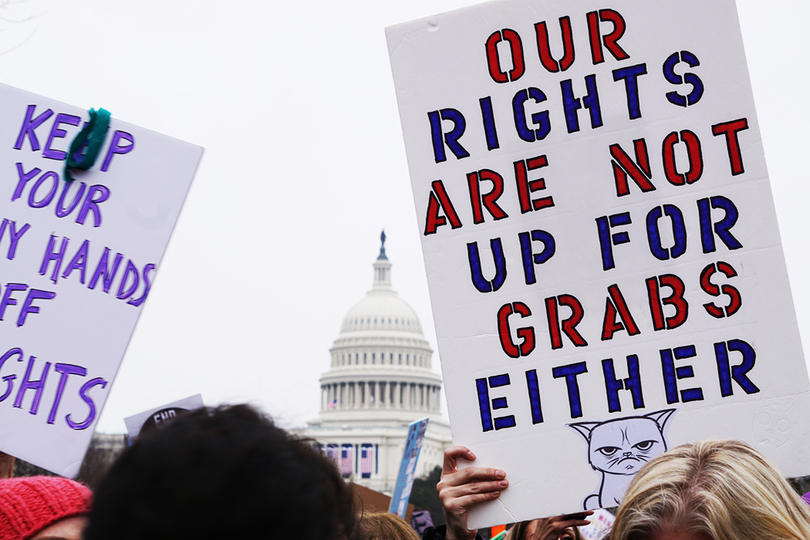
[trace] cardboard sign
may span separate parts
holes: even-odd
[[[129,441],[133,441],[143,432],[147,432],[153,429],[159,429],[167,425],[175,419],[178,415],[188,411],[204,407],[204,403],[200,394],[192,396],[158,407],[153,408],[124,419],[127,430],[127,434]]]
[[[723,437],[747,440],[773,458],[791,477],[810,473],[807,375],[792,303],[735,8],[733,0],[670,3],[618,0],[611,3],[509,0],[484,4],[386,29],[433,308],[454,443],[470,447],[477,455],[476,465],[503,468],[511,482],[499,500],[474,508],[469,525],[477,527],[616,505],[637,469],[668,447],[700,439]]]
[[[409,498],[412,490],[416,464],[417,464],[429,420],[429,417],[410,423],[407,437],[400,468],[388,512],[397,514],[404,519],[408,504]]]
[[[98,418],[150,288],[202,153],[201,148],[113,119],[95,166],[87,172],[75,171],[72,183],[63,179],[64,160],[70,143],[89,118],[85,110],[5,86],[0,86],[0,263],[0,425],[0,450],[60,474],[73,477],[78,471]]]

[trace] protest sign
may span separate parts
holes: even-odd
[[[429,419],[429,417],[410,423],[402,459],[390,506],[388,512],[397,514],[404,519],[407,508],[410,495],[412,490],[416,465],[418,461]]]
[[[204,403],[200,394],[192,396],[158,407],[153,408],[124,419],[127,430],[128,441],[133,441],[143,432],[147,432],[153,429],[159,429],[167,425],[171,422],[180,414],[196,409],[204,407]]]
[[[0,248],[0,325],[3,344],[0,348],[0,450],[67,477],[76,475],[137,320],[155,280],[155,275],[202,153],[202,148],[112,118],[95,166],[88,171],[74,171],[70,182],[65,181],[64,164],[70,144],[88,119],[87,111],[10,87],[0,86]]]
[[[559,1],[508,0],[488,3],[387,28],[387,36],[432,303],[454,443],[470,447],[477,456],[476,465],[503,468],[511,484],[498,499],[470,512],[471,528],[618,504],[630,479],[643,464],[674,445],[705,438],[728,437],[751,442],[793,476],[810,473],[807,375],[787,277],[734,2]]]
[[[590,524],[579,528],[581,535],[584,540],[599,540],[603,538],[612,526],[615,520],[615,516],[606,510],[602,509],[597,509],[592,515],[587,518]]]

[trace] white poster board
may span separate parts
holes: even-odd
[[[202,148],[112,118],[98,161],[89,172],[73,172],[74,182],[63,181],[64,159],[70,143],[88,119],[88,111],[6,86],[0,86],[0,301],[0,424],[0,450],[62,475],[74,476],[78,471],[85,452],[161,260],[202,153]]]
[[[476,465],[503,468],[511,485],[500,498],[473,510],[469,525],[477,527],[616,505],[635,471],[666,448],[693,440],[723,437],[747,440],[777,462],[789,477],[810,473],[807,376],[779,236],[734,2],[689,0],[673,3],[619,0],[612,2],[503,0],[390,27],[387,36],[433,308],[454,443],[470,447],[478,457]]]
[[[165,426],[170,424],[177,416],[186,412],[204,407],[204,404],[200,393],[196,395],[181,399],[128,417],[124,419],[125,424],[129,441],[133,442],[142,432],[147,433],[153,429],[160,429]]]

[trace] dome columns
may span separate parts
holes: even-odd
[[[344,410],[377,409],[414,410],[436,413],[440,412],[440,386],[431,384],[386,380],[342,382],[324,384],[321,388],[321,411],[336,409]]]
[[[331,368],[320,378],[321,396],[321,414],[318,421],[313,421],[307,433],[335,453],[342,467],[347,467],[347,462],[339,457],[342,448],[351,445],[354,452],[350,459],[353,479],[360,484],[382,492],[392,490],[399,470],[399,461],[408,423],[430,416],[431,420],[422,454],[425,467],[420,466],[417,475],[441,462],[441,451],[451,444],[449,426],[440,416],[440,402],[441,376],[431,370],[432,349],[424,336],[417,313],[393,290],[391,280],[391,264],[385,253],[385,238],[381,237],[380,254],[373,266],[374,276],[371,290],[345,314],[338,336],[329,349]],[[372,460],[358,459],[368,447],[373,447]],[[373,471],[368,472],[368,461],[374,461]]]

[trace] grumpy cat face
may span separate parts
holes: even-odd
[[[675,409],[669,409],[640,416],[623,418],[600,422],[584,422],[569,425],[585,437],[589,445],[588,452],[590,465],[595,469],[607,474],[620,475],[633,475],[650,460],[664,452],[667,448],[664,432],[664,428]]]

